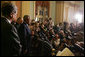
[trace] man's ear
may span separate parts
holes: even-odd
[[[13,18],[13,14],[11,12],[10,17],[11,18]]]

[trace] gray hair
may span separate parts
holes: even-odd
[[[11,17],[10,16],[11,13],[16,13],[17,11],[17,7],[11,3],[6,2],[3,4],[2,5],[1,12],[2,10],[2,15],[6,17],[7,16]]]

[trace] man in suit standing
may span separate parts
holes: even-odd
[[[17,20],[16,24],[15,25],[15,26],[17,30],[17,32],[20,26],[23,22],[23,18],[19,17]]]
[[[18,36],[16,28],[10,23],[14,20],[16,20],[17,11],[17,7],[11,3],[6,2],[6,3],[3,4],[1,9],[2,11],[3,18],[2,16],[1,19],[1,55],[4,56],[19,56],[22,46],[21,46],[19,37]]]
[[[29,50],[30,52],[29,48],[30,50],[30,43],[31,37],[30,39],[31,35],[30,37],[31,33],[31,30],[29,29],[30,19],[29,15],[25,15],[23,18],[23,22],[20,26],[18,32],[19,32],[19,36],[21,41],[22,47],[22,54],[20,55],[27,55],[25,54],[29,55]]]

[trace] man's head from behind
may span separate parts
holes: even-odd
[[[24,18],[24,22],[27,22],[25,23],[30,24],[30,20],[31,22],[30,17],[29,15],[24,15],[23,20]]]
[[[3,17],[4,16],[9,19],[14,20],[16,19],[17,13],[17,7],[11,3],[6,2],[2,4],[2,8],[1,9]]]
[[[17,20],[18,25],[19,24],[23,23],[23,18],[19,17]]]

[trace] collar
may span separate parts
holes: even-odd
[[[9,19],[6,20],[10,23],[11,23]]]
[[[25,22],[22,23],[26,24],[27,26],[29,25]]]
[[[9,19],[4,16],[2,17],[6,18],[6,20],[10,23],[11,23]]]

